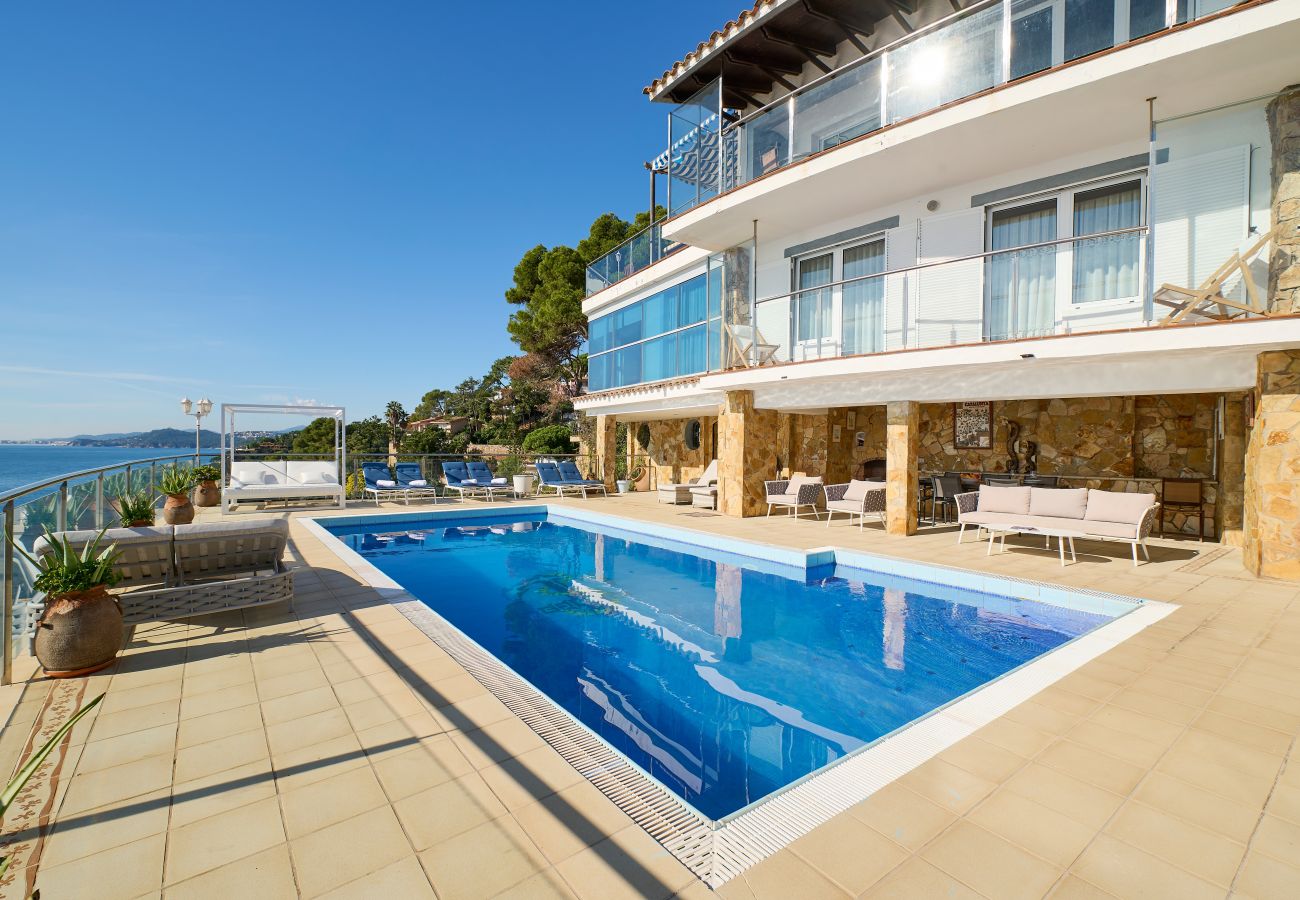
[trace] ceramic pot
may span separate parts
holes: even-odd
[[[168,495],[163,508],[163,521],[169,525],[183,525],[191,523],[195,516],[194,506],[186,494],[180,495]]]
[[[196,489],[194,500],[194,505],[200,507],[214,507],[218,505],[220,501],[220,491],[215,481],[211,480],[199,482]]]
[[[60,595],[49,600],[36,628],[34,652],[48,677],[74,677],[88,674],[114,663],[123,643],[123,614],[119,603],[102,585],[84,591]]]

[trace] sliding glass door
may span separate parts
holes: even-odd
[[[1055,320],[1056,296],[1056,247],[1047,247],[996,253],[987,260],[987,289],[985,319],[985,337],[992,341],[1051,333]],[[1053,199],[992,211],[989,224],[989,250],[997,251],[1054,241],[1057,237],[1057,202]]]
[[[870,278],[866,280],[845,284],[843,288],[843,314],[844,354],[879,353],[884,350],[884,278]],[[842,266],[844,280],[877,274],[885,271],[885,242],[883,238],[844,249]]]

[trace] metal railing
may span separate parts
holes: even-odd
[[[589,296],[648,267],[682,246],[679,242],[663,240],[660,223],[655,223],[646,227],[588,265],[586,269],[586,292]]]

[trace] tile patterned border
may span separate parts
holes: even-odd
[[[948,566],[917,563],[874,554],[829,547],[804,551],[718,536],[579,509],[535,505],[332,517],[323,521],[333,525],[398,525],[405,520],[467,519],[543,513],[557,520],[611,527],[645,536],[799,568],[834,563],[946,585],[1107,614],[1118,618],[987,683],[724,820],[712,821],[667,789],[486,650],[328,532],[318,519],[298,520],[353,571],[457,661],[604,794],[710,887],[716,888],[927,761],[1062,678],[1173,612],[1177,606],[1085,589],[1068,589],[1048,583],[979,573]]]

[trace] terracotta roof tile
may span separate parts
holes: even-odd
[[[780,5],[783,0],[757,0],[752,7],[741,11],[735,19],[729,21],[720,29],[712,33],[708,40],[699,43],[697,47],[643,89],[643,93],[652,98],[670,82],[681,75],[710,51],[719,47],[747,28],[774,6]]]

